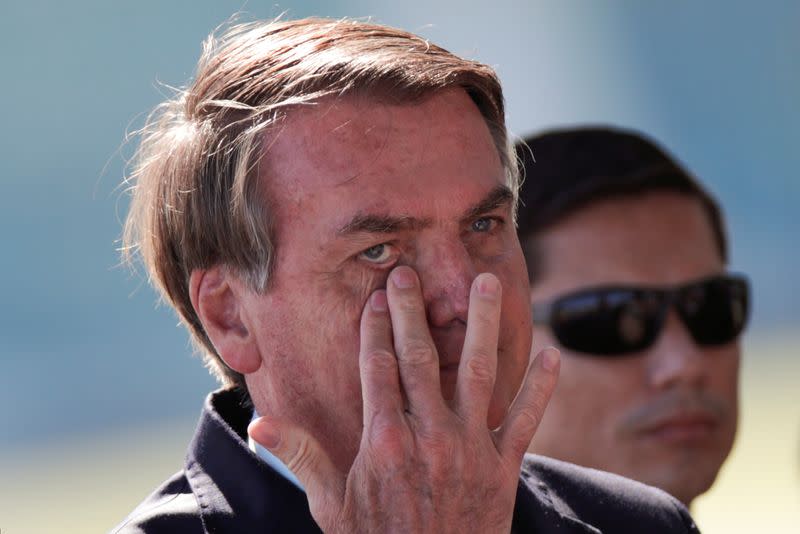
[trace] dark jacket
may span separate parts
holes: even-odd
[[[184,469],[169,479],[130,514],[114,533],[190,534],[211,533],[293,533],[320,532],[311,516],[305,494],[255,455],[247,446],[246,429],[251,417],[251,411],[242,407],[237,392],[222,390],[209,395],[187,455]],[[527,455],[522,467],[513,521],[513,531],[557,534],[620,533],[667,533],[698,532],[684,506],[662,491],[610,474],[584,468],[543,457]]]

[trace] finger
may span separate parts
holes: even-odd
[[[465,421],[476,422],[485,427],[491,398],[496,376],[498,336],[501,307],[501,287],[498,279],[490,273],[482,273],[474,279],[471,289],[465,340],[460,362],[454,407],[456,411]]]
[[[344,498],[345,476],[337,470],[327,454],[314,437],[301,428],[276,418],[266,416],[252,421],[248,427],[250,437],[280,459],[298,479],[304,488],[308,496],[313,515],[317,516],[317,512],[339,509]]]
[[[498,449],[501,455],[519,462],[527,449],[541,421],[550,398],[556,386],[560,365],[560,354],[558,350],[552,347],[548,347],[539,353],[529,368],[525,378],[523,386],[513,403],[503,425],[498,431],[497,437]]]
[[[390,275],[387,291],[395,349],[401,383],[408,402],[408,409],[412,414],[429,416],[441,412],[444,406],[440,384],[438,355],[429,330],[424,303],[418,278],[415,272],[406,265],[394,269]]]
[[[361,343],[360,347],[359,362],[362,392],[364,427],[369,428],[373,420],[378,416],[383,420],[395,416],[400,417],[403,411],[403,402],[400,386],[397,361],[394,352],[391,322],[388,310],[386,290],[377,290],[370,297],[362,313],[360,332]]]

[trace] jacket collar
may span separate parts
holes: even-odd
[[[186,457],[186,475],[198,503],[204,528],[208,532],[320,532],[312,518],[305,494],[260,459],[248,448],[245,436],[251,413],[245,406],[237,390],[220,390],[208,396],[195,434]]]
[[[206,398],[200,420],[186,457],[185,473],[199,506],[202,521],[206,532],[320,532],[310,513],[306,495],[284,477],[275,471],[247,447],[246,428],[252,413],[236,390],[227,389],[214,392]],[[599,534],[598,530],[579,520],[569,506],[537,471],[536,467],[543,459],[527,455],[522,467],[517,493],[512,532],[550,534]]]

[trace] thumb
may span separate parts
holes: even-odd
[[[338,471],[325,451],[314,437],[302,428],[275,417],[263,416],[249,423],[248,432],[250,437],[282,461],[299,480],[307,492],[312,514],[316,516],[315,509],[337,509],[343,499],[345,484],[344,476]]]

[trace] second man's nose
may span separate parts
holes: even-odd
[[[647,352],[647,367],[650,381],[653,386],[660,389],[672,387],[679,385],[694,387],[700,386],[705,380],[705,370],[707,366],[702,347],[698,346],[674,309],[670,309],[665,320],[662,330],[654,344]]]

